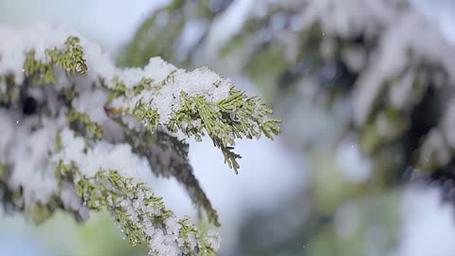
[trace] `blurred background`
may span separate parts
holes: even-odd
[[[72,1],[50,0],[33,1],[19,0],[0,0],[0,23],[20,27],[41,22],[77,29],[84,36],[100,44],[121,67],[142,66],[153,56],[159,55],[173,64],[190,69],[201,66],[207,66],[235,81],[236,85],[252,94],[261,95],[282,121],[283,133],[274,141],[263,140],[239,142],[237,148],[242,156],[240,174],[236,175],[224,165],[222,157],[207,140],[200,143],[190,142],[190,158],[197,177],[220,215],[222,226],[219,230],[222,237],[221,255],[376,255],[409,256],[455,255],[455,226],[453,209],[455,197],[455,0],[161,0],[103,1],[86,0]],[[1,216],[0,221],[0,256],[62,255],[99,256],[106,255],[145,255],[145,248],[129,246],[105,213],[93,214],[89,221],[81,225],[62,213],[57,213],[53,218],[37,227],[20,216]],[[173,180],[156,180],[155,190],[178,215],[198,217],[182,188]]]

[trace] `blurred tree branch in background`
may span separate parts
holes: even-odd
[[[302,0],[274,1],[236,0],[232,1],[198,0],[194,1],[173,1],[167,6],[154,12],[139,28],[119,59],[121,65],[142,65],[150,56],[161,55],[188,67],[210,64],[218,71],[244,77],[259,87],[265,98],[272,103],[283,119],[283,135],[290,147],[302,152],[302,156],[309,162],[306,186],[293,198],[287,199],[271,214],[258,213],[245,221],[239,254],[258,255],[363,255],[372,250],[382,255],[394,251],[398,243],[399,199],[407,185],[421,182],[434,183],[442,190],[445,199],[454,200],[455,96],[455,48],[432,22],[416,9],[412,2],[404,0]],[[156,36],[166,32],[166,37]]]

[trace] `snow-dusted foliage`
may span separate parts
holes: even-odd
[[[222,152],[228,165],[237,171],[239,167],[237,160],[240,156],[232,150],[236,139],[259,137],[263,134],[271,138],[279,132],[278,121],[270,118],[271,111],[255,97],[249,97],[234,87],[231,81],[220,76],[206,68],[200,68],[190,71],[179,69],[158,57],[153,58],[142,68],[117,68],[106,53],[98,46],[74,33],[69,33],[62,29],[40,26],[24,29],[0,26],[0,128],[0,187],[5,209],[22,211],[37,221],[45,220],[55,210],[60,208],[72,213],[80,220],[87,219],[90,210],[108,210],[132,244],[148,243],[151,255],[214,255],[219,246],[217,235],[200,232],[187,218],[176,218],[173,212],[165,207],[161,198],[153,194],[149,185],[151,176],[174,177],[184,186],[195,205],[205,212],[210,222],[219,226],[218,216],[194,175],[188,160],[188,145],[184,142],[184,138],[208,135]]]

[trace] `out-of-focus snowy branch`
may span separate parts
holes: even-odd
[[[443,190],[444,198],[454,201],[455,134],[453,128],[455,121],[455,47],[441,28],[418,9],[413,0],[288,0],[176,1],[151,14],[137,31],[133,39],[125,49],[122,61],[132,64],[145,63],[148,59],[147,53],[164,54],[170,59],[188,66],[209,63],[218,70],[246,77],[261,88],[265,98],[272,101],[285,118],[284,137],[309,160],[311,172],[308,193],[296,195],[294,199],[302,204],[301,208],[306,210],[310,204],[313,209],[308,221],[309,225],[301,228],[299,235],[288,239],[301,251],[301,241],[294,241],[303,232],[318,241],[305,249],[309,255],[333,254],[352,255],[352,248],[359,248],[365,255],[371,244],[380,244],[378,237],[368,238],[368,226],[380,218],[369,216],[366,224],[353,217],[352,231],[348,239],[344,234],[326,233],[328,229],[338,229],[338,223],[321,223],[316,229],[312,224],[343,211],[362,198],[377,202],[378,190],[385,195],[396,189],[396,183],[401,185],[423,180],[433,183]],[[246,224],[243,245],[248,254],[258,246],[258,255],[271,248],[297,255],[295,250],[281,241],[274,247],[269,245],[277,238],[271,238],[265,243],[262,235],[268,227],[284,227],[281,213],[287,211],[280,206],[274,214],[267,215],[262,222],[256,219],[264,214],[260,211],[252,218],[256,224]],[[394,240],[389,233],[396,227],[391,218],[378,225],[382,229],[387,226],[382,238]],[[164,43],[156,36],[164,33],[171,28]],[[435,5],[434,1],[425,1],[423,10]],[[294,201],[287,206],[288,211],[295,212]],[[349,226],[348,221],[343,220],[341,226]],[[291,233],[291,229],[282,228],[283,232]],[[379,255],[390,249],[388,244]],[[451,13],[447,5],[443,13]],[[440,22],[449,22],[441,16]],[[381,206],[381,215],[387,211]],[[371,206],[362,205],[363,211]],[[349,239],[356,243],[350,247]],[[251,242],[258,236],[257,244]],[[389,205],[394,199],[387,199]]]

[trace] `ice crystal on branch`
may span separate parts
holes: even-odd
[[[270,118],[271,110],[261,103],[257,97],[250,97],[235,88],[232,82],[205,68],[188,71],[179,69],[157,57],[153,58],[142,68],[117,68],[106,54],[95,44],[57,28],[39,27],[23,30],[0,26],[0,37],[9,39],[0,42],[0,128],[4,133],[0,137],[0,186],[4,205],[11,210],[23,211],[37,221],[44,220],[56,209],[62,209],[75,215],[78,220],[86,220],[90,211],[108,210],[132,244],[145,243],[149,245],[151,255],[214,255],[219,245],[215,235],[201,232],[185,218],[179,219],[164,204],[161,198],[152,193],[149,182],[153,175],[160,177],[173,177],[184,186],[195,206],[204,212],[212,224],[219,226],[218,216],[195,176],[188,160],[188,146],[183,139],[191,137],[198,139],[207,134],[224,155],[227,163],[237,172],[239,155],[233,152],[236,139],[259,137],[263,134],[270,138],[279,133],[279,121]]]

